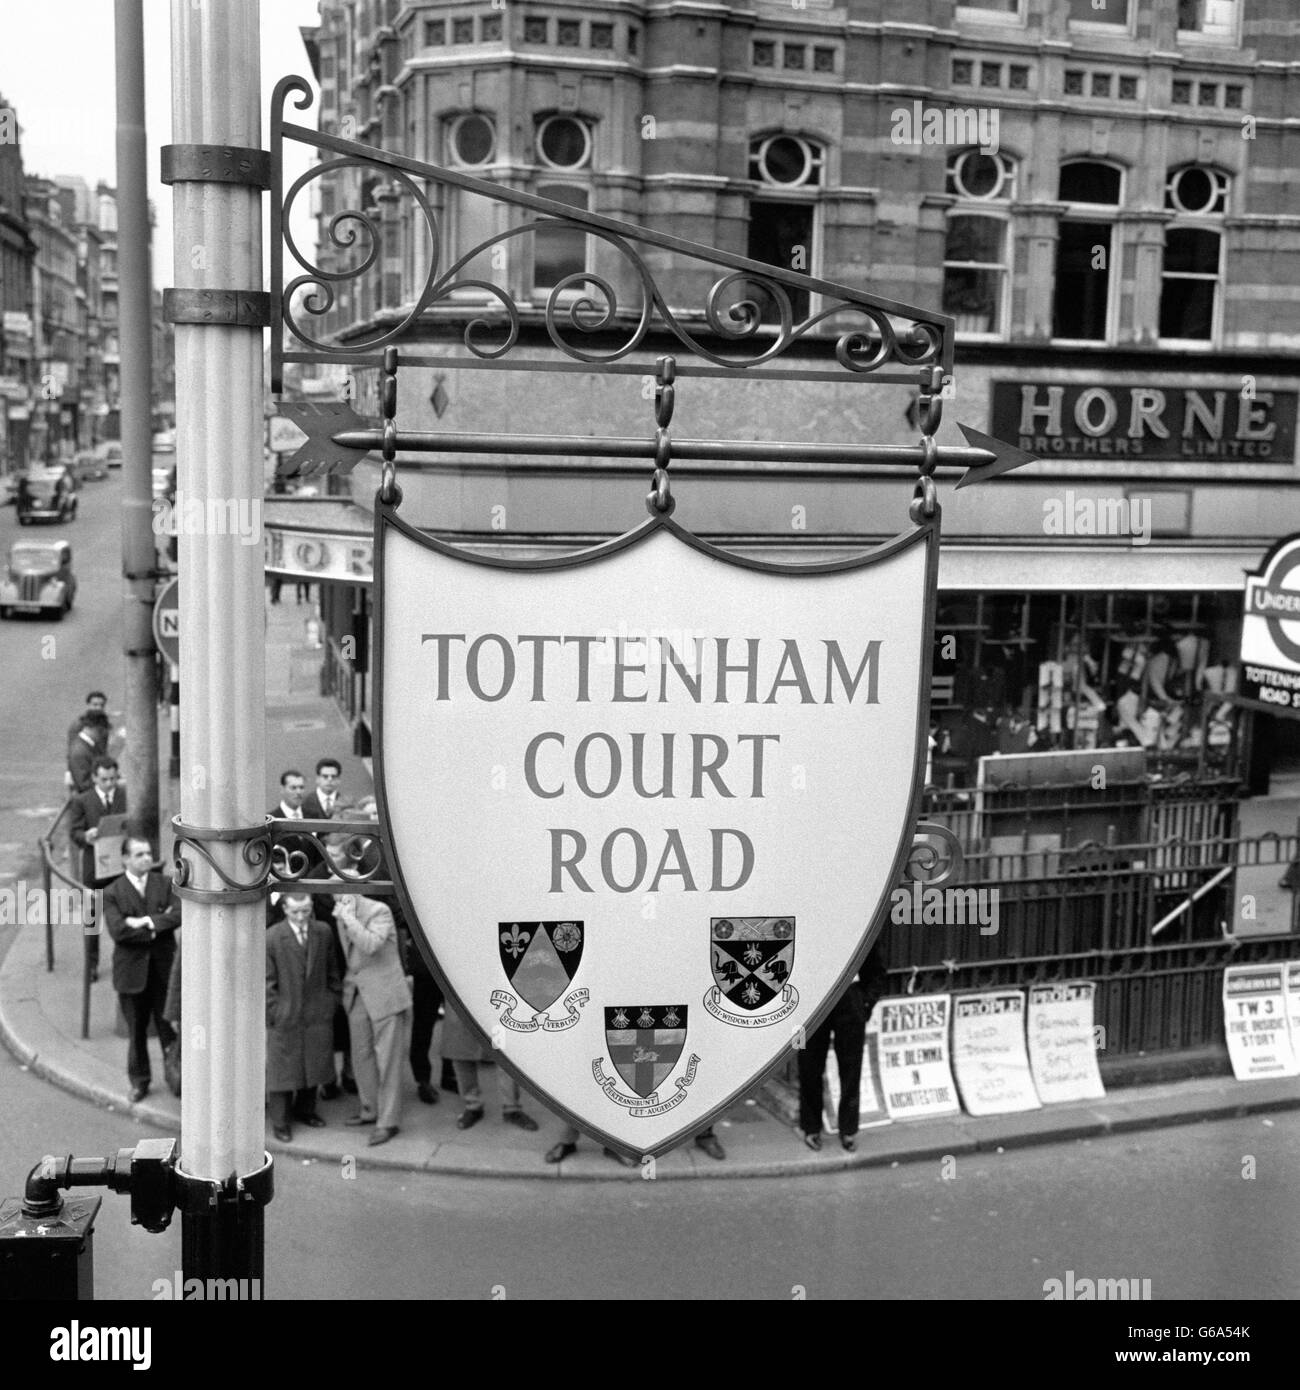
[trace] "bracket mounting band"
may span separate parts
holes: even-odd
[[[263,190],[270,190],[272,169],[270,152],[246,147],[191,144],[164,145],[160,150],[161,181],[168,186],[178,182],[211,182],[243,185]]]
[[[271,325],[271,299],[269,293],[258,290],[188,289],[169,288],[164,290],[163,316],[170,323],[210,326],[236,326],[262,329]]]

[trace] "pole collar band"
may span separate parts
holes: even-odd
[[[161,147],[161,182],[169,185],[179,182],[211,182],[241,185],[268,191],[271,186],[271,157],[268,151],[244,147],[191,144],[174,144]]]

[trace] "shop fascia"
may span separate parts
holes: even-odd
[[[1221,388],[1079,385],[1032,383],[994,383],[995,430],[1008,405],[1015,409],[1020,446],[1041,453],[1101,453],[1159,458],[1204,455],[1217,457],[1272,458],[1279,440],[1279,423],[1283,424],[1282,436],[1294,439],[1295,393]]]

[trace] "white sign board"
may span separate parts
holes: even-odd
[[[1097,1061],[1097,1041],[1094,1020],[1095,982],[1070,982],[1057,984],[1030,986],[1029,993],[1027,1035],[1031,1073],[1039,1099],[1045,1104],[1069,1101],[1104,1098],[1105,1093]]]
[[[1226,967],[1224,971],[1223,996],[1226,1040],[1235,1078],[1249,1080],[1300,1074],[1288,1023],[1288,1001],[1284,986],[1285,963]]]
[[[929,649],[927,610],[937,532],[924,526],[861,560],[813,567],[745,565],[660,519],[580,560],[529,566],[466,556],[407,527],[384,509],[379,552],[376,777],[395,875],[413,928],[425,937],[448,993],[506,1064],[562,1114],[626,1154],[660,1153],[706,1124],[790,1055],[792,1040],[815,1025],[848,983],[884,917],[911,844],[923,764]]]
[[[864,1047],[859,1088],[859,1128],[867,1128],[891,1123],[884,1105],[880,1073],[879,1048],[879,1027],[875,1011],[865,1025]],[[823,1129],[832,1135],[839,1129],[838,1109],[842,1090],[841,1078],[835,1052],[833,1048],[827,1052],[823,1104]]]
[[[1020,990],[1005,990],[958,997],[954,1002],[952,1047],[954,1072],[965,1109],[972,1115],[1012,1113],[1042,1108],[1034,1086],[1026,1046],[1024,993]]]
[[[950,1068],[949,1038],[950,996],[946,994],[880,1000],[875,1011],[879,1019],[881,1083],[887,1110],[892,1119],[924,1118],[959,1113],[960,1107]]]

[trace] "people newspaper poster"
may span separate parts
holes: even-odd
[[[858,558],[807,566],[749,562],[701,541],[663,514],[610,544],[563,559],[521,563],[468,555],[410,528],[384,505],[377,512],[379,674],[376,767],[397,888],[449,994],[500,1059],[559,1113],[626,1155],[655,1155],[701,1129],[783,1063],[839,996],[875,937],[911,847],[922,779],[938,525],[932,518]]]

